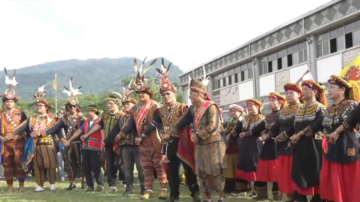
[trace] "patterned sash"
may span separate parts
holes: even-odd
[[[207,109],[211,104],[214,104],[214,102],[210,101],[206,101],[198,110],[195,116],[194,125],[195,130],[196,130],[201,119],[203,115]]]
[[[146,116],[153,105],[155,103],[152,101],[148,101],[150,102],[146,103],[140,111],[137,117],[136,122],[136,127],[139,134],[141,134],[143,132],[142,129],[141,125],[142,125],[143,120]]]

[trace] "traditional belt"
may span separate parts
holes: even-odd
[[[37,140],[37,144],[53,144],[53,139],[49,137],[41,137],[43,138],[38,138]]]

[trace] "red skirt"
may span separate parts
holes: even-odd
[[[357,161],[356,164],[356,170],[354,179],[356,179],[354,183],[353,190],[353,196],[350,202],[359,202],[360,200],[360,194],[359,190],[360,184],[360,161]]]
[[[353,191],[355,187],[354,185],[356,181],[358,181],[355,175],[356,168],[359,163],[358,162],[343,164],[336,163],[328,161],[324,157],[323,161],[322,166],[320,173],[320,192],[321,198],[332,201],[343,202],[349,202],[354,201],[358,202],[360,200],[352,200],[353,195]],[[359,194],[358,186],[355,194]]]
[[[236,179],[242,179],[248,181],[254,182],[257,181],[257,177],[256,172],[247,172],[237,169],[236,170]]]
[[[274,160],[265,160],[259,159],[258,161],[257,174],[256,172],[257,181],[266,182],[277,182],[278,180],[278,174],[277,176],[278,163],[276,159]]]
[[[311,195],[320,194],[320,190],[319,186],[314,187],[302,188],[298,187],[295,183],[295,192],[296,190],[299,194],[304,195]]]
[[[277,160],[278,164],[278,172],[277,170],[278,175],[278,179],[279,191],[286,194],[293,194],[295,189],[295,184],[292,179],[291,174],[292,162],[293,158],[292,156],[280,155]]]

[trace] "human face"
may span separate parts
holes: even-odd
[[[171,91],[167,91],[162,93],[163,100],[165,104],[171,104],[175,102],[176,100],[175,93]]]
[[[107,103],[108,111],[113,112],[117,111],[119,108],[115,101],[113,100],[108,100]]]
[[[125,102],[124,104],[124,108],[125,112],[129,113],[134,105],[133,103],[129,102]]]
[[[96,117],[96,113],[93,111],[89,110],[88,112],[88,116],[91,120],[92,119]]]
[[[345,87],[341,87],[335,84],[331,84],[330,87],[329,91],[329,95],[330,99],[335,100],[337,100],[341,98],[345,95],[345,91],[346,91]]]
[[[303,86],[302,91],[302,97],[304,100],[308,100],[314,98],[317,93],[317,91],[312,89],[312,88],[307,87],[309,86]]]
[[[6,100],[5,103],[6,110],[7,108],[9,110],[14,108],[15,106],[15,104],[14,100]]]
[[[46,114],[47,108],[43,103],[38,103],[37,105],[36,103],[37,109],[37,113],[43,115],[41,114]]]
[[[191,91],[190,92],[189,97],[191,101],[192,104],[195,104],[200,102],[204,99],[202,99],[200,93],[195,92]]]
[[[230,109],[230,115],[234,118],[238,118],[240,116],[240,112],[235,109]]]
[[[281,104],[278,100],[273,98],[269,98],[269,106],[271,110],[276,111],[274,110],[279,110],[281,105]]]
[[[70,113],[75,114],[77,112],[77,108],[76,105],[68,105],[67,109]]]
[[[292,90],[288,90],[285,92],[286,100],[289,104],[293,104],[297,102],[300,96],[298,95],[300,94]]]
[[[257,115],[259,112],[259,108],[255,105],[251,103],[248,103],[247,106],[249,113],[249,114],[253,115]]]
[[[150,100],[150,95],[146,94],[148,93],[143,92],[139,92],[138,94],[139,96],[139,100],[142,102],[146,102]]]

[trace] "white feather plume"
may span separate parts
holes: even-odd
[[[203,71],[204,77],[202,81],[201,81],[203,85],[207,86],[209,83],[209,77],[206,77],[206,75],[205,66],[201,66],[203,67]]]
[[[117,95],[121,98],[123,98],[123,97],[120,93],[116,92],[112,92],[112,93]]]
[[[15,87],[18,83],[16,80],[15,75],[11,80],[6,74],[5,76],[5,82],[7,85],[11,85]]]
[[[64,93],[68,95],[69,97],[74,96],[81,95],[82,93],[80,91],[80,87],[76,89],[75,90],[73,86],[72,77],[69,82],[69,88],[68,90],[65,86],[65,90],[61,91]]]
[[[41,92],[45,92],[45,89],[46,83],[42,85],[38,88],[38,92],[40,93]]]

